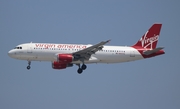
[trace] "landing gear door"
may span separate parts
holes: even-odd
[[[32,53],[32,44],[30,42],[27,46],[27,53]]]

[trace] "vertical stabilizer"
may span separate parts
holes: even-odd
[[[146,48],[155,49],[159,38],[161,28],[162,24],[153,24],[151,28],[144,34],[140,40],[138,40],[138,42],[134,45],[133,46]]]

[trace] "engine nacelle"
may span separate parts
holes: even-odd
[[[72,67],[74,65],[71,63],[63,63],[56,61],[55,60],[52,64],[52,68],[55,69],[65,69],[67,67]]]
[[[71,63],[72,62],[74,57],[70,54],[58,54],[57,57],[57,61],[61,62],[62,63]]]
[[[56,61],[55,60],[52,64],[52,68],[55,69],[64,69],[68,66],[67,65],[66,63],[60,63]]]

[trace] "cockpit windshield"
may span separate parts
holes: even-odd
[[[22,49],[22,47],[16,47],[13,49]]]

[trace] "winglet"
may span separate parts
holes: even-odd
[[[108,43],[111,41],[111,40],[110,39],[105,42]]]

